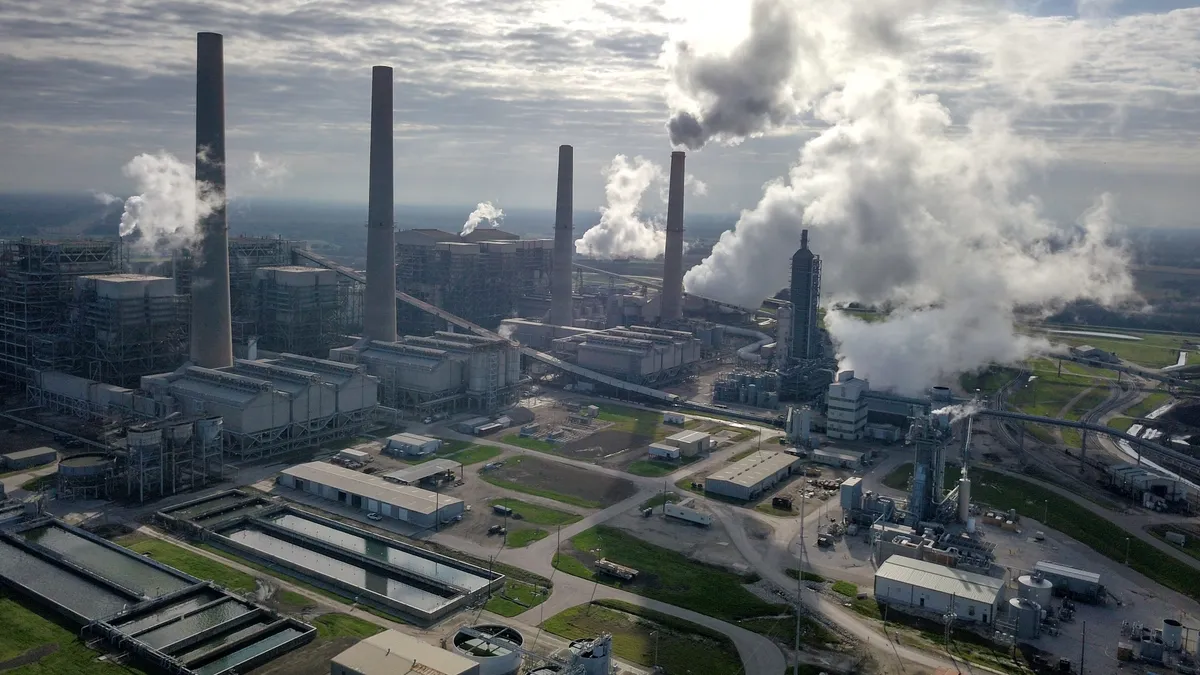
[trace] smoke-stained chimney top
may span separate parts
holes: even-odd
[[[802,230],[801,243],[801,249],[806,250],[808,249],[808,229]]]

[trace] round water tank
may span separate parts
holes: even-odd
[[[522,647],[524,640],[523,635],[518,631],[508,626],[489,624],[471,626],[472,632],[488,636],[483,638],[460,629],[454,636],[453,641],[454,650],[467,658],[480,664],[479,675],[515,675],[521,666],[522,656],[514,647]]]
[[[113,465],[113,457],[103,454],[93,453],[78,455],[64,459],[59,464],[58,471],[62,476],[79,477],[101,475],[107,472]]]
[[[1008,602],[1009,620],[1016,625],[1014,631],[1018,639],[1027,640],[1037,638],[1040,629],[1041,607],[1035,603],[1025,598],[1013,598]]]
[[[1173,619],[1164,619],[1162,629],[1162,638],[1165,645],[1168,649],[1177,650],[1183,648],[1182,629],[1182,625],[1180,621]]]
[[[528,671],[527,675],[556,675],[562,672],[559,667],[551,665],[538,668],[532,671]]]
[[[1053,593],[1053,584],[1048,580],[1042,577],[1035,577],[1031,575],[1023,575],[1018,578],[1018,597],[1027,599],[1037,604],[1042,607],[1049,607]]]

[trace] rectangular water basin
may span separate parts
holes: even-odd
[[[202,527],[207,527],[214,523],[217,523],[221,521],[234,519],[246,515],[253,515],[274,505],[265,500],[260,500],[242,507],[225,512],[208,516],[201,517],[191,521]]]
[[[178,602],[156,609],[146,615],[134,618],[117,626],[123,633],[134,634],[162,623],[170,619],[196,610],[203,606],[211,603],[222,597],[219,593],[207,589]]]
[[[69,570],[42,559],[6,542],[0,541],[0,575],[12,582],[59,604],[85,619],[92,620],[110,616],[139,601],[122,595],[113,590],[96,584],[90,580]]]
[[[303,635],[303,632],[291,627],[287,627],[276,633],[271,635],[219,658],[212,662],[193,669],[196,675],[220,675],[256,658],[263,654]]]
[[[202,631],[238,617],[254,610],[250,607],[231,599],[203,610],[195,614],[154,629],[135,637],[140,641],[156,649],[160,649]]]
[[[183,509],[176,511],[167,511],[171,516],[187,520],[191,520],[195,517],[211,511],[232,506],[242,501],[249,499],[248,495],[240,494],[234,494],[215,498],[210,500],[191,505]]]
[[[172,656],[185,664],[194,660],[200,660],[206,655],[228,644],[262,629],[273,621],[269,619],[265,618],[239,627],[231,631],[213,637],[180,653]]]
[[[55,524],[51,524],[22,532],[21,536],[31,543],[40,545],[61,555],[71,562],[123,587],[152,598],[167,594],[189,586],[193,583],[151,565],[134,552],[123,553],[69,531]]]
[[[461,568],[393,546],[377,538],[350,533],[309,519],[293,513],[283,513],[266,520],[278,526],[360,554],[366,555],[413,573],[473,592],[483,589],[490,583],[489,579]]]
[[[446,597],[410,585],[402,580],[367,570],[360,566],[331,557],[322,552],[310,549],[273,536],[260,530],[243,528],[224,533],[231,540],[266,555],[281,559],[301,570],[310,570],[326,577],[330,577],[348,585],[367,590],[387,597],[401,604],[417,608],[424,612],[431,612],[457,598]]]

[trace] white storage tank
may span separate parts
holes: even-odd
[[[584,675],[610,675],[612,670],[611,635],[604,635],[594,639],[583,639],[572,641],[569,648],[578,655],[580,662],[583,666]]]
[[[1054,584],[1040,575],[1023,575],[1018,578],[1018,597],[1029,600],[1044,608],[1050,607]]]
[[[490,636],[486,639],[472,635],[461,629],[454,635],[453,642],[454,651],[480,664],[479,675],[516,675],[522,663],[522,655],[516,648],[523,646],[524,636],[517,630],[507,626],[491,624],[471,626],[472,632]]]
[[[1162,633],[1163,642],[1167,649],[1176,650],[1182,649],[1183,645],[1182,628],[1182,623],[1177,620],[1168,618],[1163,620]]]
[[[1026,640],[1035,639],[1039,633],[1041,621],[1041,606],[1025,598],[1018,597],[1009,600],[1008,605],[1010,621],[1016,626],[1014,630],[1017,639]]]

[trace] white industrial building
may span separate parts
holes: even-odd
[[[429,337],[404,336],[395,342],[366,341],[355,345],[330,350],[330,359],[344,363],[364,364],[369,373],[380,380],[380,405],[424,414],[470,410],[489,411],[513,402],[521,377],[519,348],[502,338],[447,332],[437,332]]]
[[[442,440],[410,433],[400,433],[388,437],[382,449],[384,453],[399,456],[422,456],[434,453],[442,446]]]
[[[1108,474],[1111,484],[1116,490],[1133,497],[1142,503],[1144,507],[1165,509],[1170,503],[1187,500],[1189,490],[1188,485],[1177,478],[1131,463],[1120,463],[1108,466]]]
[[[672,460],[676,460],[680,458],[681,454],[680,448],[665,443],[655,442],[648,445],[648,453],[651,458],[656,458]]]
[[[555,355],[585,368],[627,381],[644,384],[662,383],[676,379],[690,370],[701,357],[701,341],[689,332],[639,326],[582,331],[568,336],[554,339],[552,343]]]
[[[685,457],[692,457],[705,452],[711,449],[711,436],[707,433],[695,431],[683,431],[667,437],[663,442],[679,449],[681,454]]]
[[[464,502],[460,499],[410,486],[393,483],[376,476],[361,473],[323,462],[311,462],[294,466],[282,471],[277,480],[280,485],[302,491],[364,511],[378,513],[387,518],[392,518],[422,527],[433,527],[439,522],[448,522],[464,512]]]
[[[377,406],[378,380],[368,375],[363,367],[285,353],[277,358],[254,361],[237,359],[232,367],[216,369],[186,366],[174,372],[142,377],[141,389],[153,400],[159,418],[178,412],[186,416],[219,416],[223,418],[227,454],[240,459],[252,459],[358,434]]]
[[[10,471],[29,468],[48,464],[57,460],[57,450],[47,447],[38,447],[9,453],[0,456],[0,468]]]
[[[815,463],[841,468],[854,469],[858,468],[862,466],[864,453],[847,450],[827,448],[819,448],[813,450],[811,454],[811,459]]]
[[[767,451],[758,451],[708,476],[705,480],[704,486],[705,492],[743,500],[752,500],[800,469],[801,459],[793,455],[781,452]]]
[[[900,610],[912,610],[940,615],[952,612],[956,615],[955,622],[993,623],[1003,601],[1004,580],[948,567],[931,562],[892,554],[878,569],[874,578],[874,593],[876,600]]]
[[[829,387],[826,400],[827,404],[827,436],[832,439],[859,440],[863,438],[867,424],[868,406],[864,395],[869,389],[869,381],[856,378],[853,370],[839,372],[835,381]]]
[[[394,630],[387,630],[362,640],[334,657],[330,662],[330,675],[480,675],[480,664],[467,658]]]

